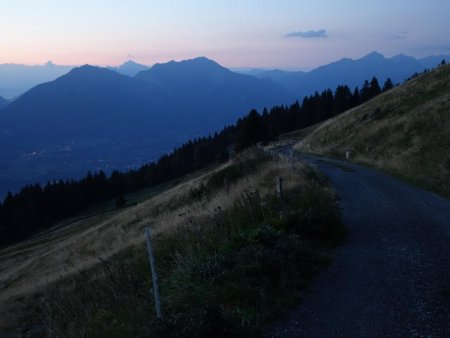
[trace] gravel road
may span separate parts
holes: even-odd
[[[434,194],[418,189],[377,171],[366,169],[347,162],[305,155],[302,159],[314,164],[330,178],[338,193],[344,221],[349,231],[348,240],[338,249],[336,259],[332,266],[318,278],[300,306],[266,333],[268,337],[450,337],[450,202]]]

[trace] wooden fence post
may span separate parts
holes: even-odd
[[[292,166],[292,170],[295,170],[294,157],[294,153],[292,145],[290,147],[290,157]]]
[[[283,179],[282,177],[278,177],[277,184],[277,194],[280,199],[283,197]]]
[[[149,227],[147,227],[145,231],[148,252],[150,263],[152,275],[153,286],[155,298],[155,302],[156,312],[157,318],[161,320],[163,319],[162,315],[160,297],[160,292],[159,288],[158,277],[156,269],[156,265],[155,258],[151,241],[151,231]]]

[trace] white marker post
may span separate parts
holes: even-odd
[[[161,310],[160,293],[158,279],[158,275],[157,275],[155,258],[151,241],[151,231],[149,227],[147,227],[145,231],[148,252],[150,263],[152,275],[153,284],[155,299],[156,314],[158,319],[162,320],[163,319]]]

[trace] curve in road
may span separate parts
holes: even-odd
[[[336,259],[332,266],[318,278],[302,304],[285,319],[277,323],[265,336],[274,337],[450,337],[450,202],[434,194],[416,188],[384,174],[343,161],[304,155],[302,159],[314,164],[329,177],[339,196],[343,219],[349,231],[348,239],[337,251]]]

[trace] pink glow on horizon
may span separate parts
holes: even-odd
[[[145,65],[204,56],[213,59],[227,68],[249,67],[293,69],[309,69],[346,57],[357,58],[375,50],[387,56],[403,53],[416,57],[450,53],[448,14],[450,10],[450,1],[438,0],[407,0],[370,2],[354,0],[340,2],[329,0],[312,1],[306,0],[268,0],[233,2],[226,0],[170,0],[131,0],[127,2],[120,0],[79,0],[72,2],[49,0],[16,0],[0,7],[0,63],[43,64],[50,60],[59,65],[73,65],[92,64],[102,66],[116,66],[130,59]],[[315,37],[304,32],[322,32],[326,33]]]

